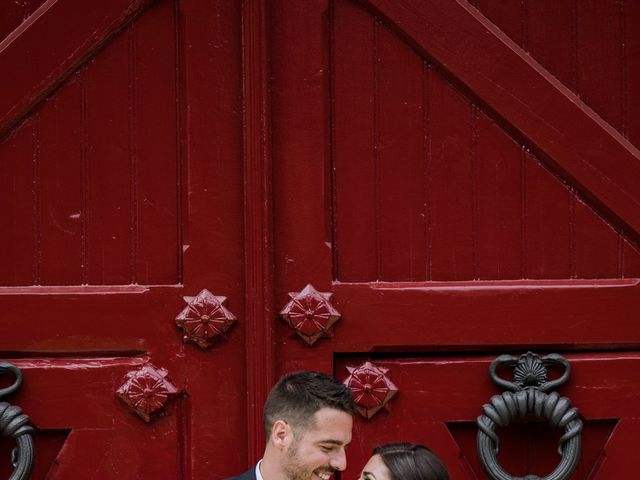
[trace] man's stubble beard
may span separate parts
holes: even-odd
[[[298,446],[295,440],[286,454],[286,462],[283,467],[283,471],[287,480],[309,480],[313,479],[315,470],[319,470],[335,473],[334,469],[328,466],[315,468],[306,466],[301,460],[298,455]]]
[[[312,472],[305,471],[305,468],[298,457],[298,449],[297,442],[294,441],[286,455],[286,462],[283,467],[284,474],[287,480],[309,480],[312,476]]]

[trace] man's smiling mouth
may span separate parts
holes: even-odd
[[[334,472],[332,471],[315,471],[316,475],[322,480],[330,480]]]

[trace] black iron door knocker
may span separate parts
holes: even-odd
[[[498,385],[507,390],[500,395],[495,395],[491,398],[490,403],[483,406],[484,414],[478,417],[477,449],[480,460],[491,480],[567,480],[575,469],[580,456],[582,423],[577,409],[572,407],[568,398],[562,397],[555,391],[547,392],[564,384],[570,376],[571,368],[568,360],[558,354],[550,354],[544,357],[529,352],[517,358],[510,355],[502,355],[493,361],[489,369],[491,379]],[[555,470],[547,476],[527,475],[523,477],[512,476],[502,468],[498,461],[499,441],[495,427],[507,427],[515,418],[526,419],[528,416],[546,420],[550,426],[564,429],[564,433],[559,442],[558,451],[561,459]],[[514,366],[513,383],[498,376],[496,370],[500,365]],[[550,381],[547,374],[547,366],[560,365],[564,367],[564,373],[557,379]]]
[[[0,431],[3,436],[14,438],[16,445],[12,452],[12,462],[14,470],[8,480],[25,480],[29,478],[34,459],[34,451],[33,440],[31,435],[34,431],[33,427],[29,424],[29,417],[23,413],[20,407],[12,405],[4,401],[0,401]],[[0,399],[3,399],[16,391],[22,385],[22,375],[20,369],[8,362],[0,362],[0,375],[10,372],[15,378],[14,382],[9,386],[0,390]]]

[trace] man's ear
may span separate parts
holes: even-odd
[[[293,432],[289,424],[283,420],[278,420],[274,422],[271,433],[271,441],[278,449],[282,450],[287,447],[288,447],[293,437]]]

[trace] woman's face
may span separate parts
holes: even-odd
[[[388,469],[384,463],[380,455],[377,454],[372,456],[364,467],[362,472],[359,478],[361,480],[392,480],[391,475]]]

